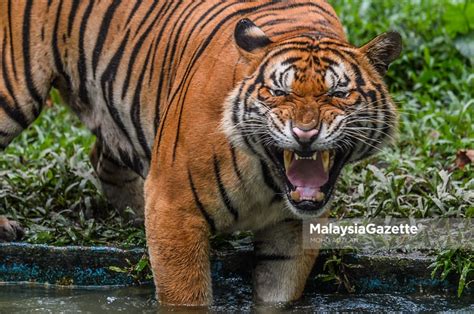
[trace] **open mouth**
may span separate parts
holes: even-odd
[[[301,211],[317,211],[323,208],[329,200],[338,177],[349,156],[349,152],[342,152],[333,150],[329,150],[308,152],[298,152],[287,150],[283,150],[273,149],[272,154],[286,183],[286,192],[289,200],[295,208]]]

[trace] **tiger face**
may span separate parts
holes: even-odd
[[[316,216],[321,214],[331,198],[335,184],[345,164],[363,159],[377,152],[395,133],[397,122],[396,108],[382,79],[388,66],[401,52],[401,39],[399,33],[389,32],[379,36],[361,48],[351,46],[344,40],[311,34],[303,34],[275,43],[249,20],[243,20],[236,26],[235,39],[243,54],[254,68],[237,87],[228,99],[229,109],[224,118],[225,131],[233,144],[240,147],[266,161],[271,167],[279,180],[289,208],[299,216]]]

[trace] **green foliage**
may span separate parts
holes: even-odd
[[[445,3],[445,12],[443,18],[444,23],[447,33],[456,38],[454,42],[455,46],[463,56],[468,57],[473,65],[474,61],[474,1],[470,0],[464,0],[463,2],[451,3]]]
[[[323,272],[315,277],[320,279],[324,282],[329,282],[335,284],[337,287],[338,292],[342,286],[347,292],[351,293],[355,292],[355,288],[351,283],[349,278],[346,272],[346,268],[351,268],[353,265],[343,262],[345,251],[334,251],[330,257],[325,260],[323,267]]]
[[[474,2],[471,0],[466,0],[462,1],[452,2],[447,2],[443,3],[445,12],[443,16],[443,20],[445,28],[448,34],[453,37],[460,34],[466,34],[473,30],[474,30]]]
[[[94,137],[80,125],[79,121],[62,106],[56,106],[47,109],[37,121],[8,147],[0,156],[0,214],[6,213],[9,217],[20,222],[27,230],[27,242],[59,245],[88,245],[121,243],[122,246],[144,245],[144,231],[134,227],[120,216],[117,211],[110,207],[100,192],[99,185],[95,177],[86,152],[94,141]],[[52,97],[55,102],[60,101],[54,91]]]
[[[153,276],[151,271],[149,259],[147,254],[144,254],[139,261],[135,264],[131,263],[127,258],[128,267],[109,266],[109,270],[120,273],[127,273],[133,280],[135,284],[140,284],[152,280]]]
[[[433,279],[439,272],[439,278],[442,280],[446,279],[449,275],[455,273],[459,275],[458,287],[457,292],[458,296],[461,296],[464,289],[474,282],[474,256],[472,253],[457,249],[446,250],[439,253],[436,258],[435,262],[430,265],[430,268],[433,268],[432,275]]]

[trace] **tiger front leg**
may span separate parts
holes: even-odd
[[[294,221],[285,221],[275,225],[266,228],[260,231],[255,234],[255,267],[253,276],[254,286],[254,297],[256,301],[265,303],[284,302],[294,301],[300,298],[302,294],[309,274],[313,266],[318,254],[318,250],[304,250],[302,243],[302,221],[292,220]]]
[[[185,201],[185,197],[166,200],[167,188],[155,184],[152,173],[147,178],[145,186],[145,223],[147,243],[156,291],[156,296],[161,304],[172,305],[183,305],[204,306],[212,303],[212,291],[209,254],[209,227],[205,219],[198,210],[194,210],[194,203]]]

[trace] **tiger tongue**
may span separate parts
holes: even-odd
[[[303,192],[301,196],[305,199],[310,198],[318,191],[320,187],[324,185],[328,180],[329,175],[324,169],[322,161],[322,157],[319,151],[316,160],[308,159],[298,159],[300,160],[293,159],[287,170],[287,177],[293,186],[298,188],[296,190]]]

